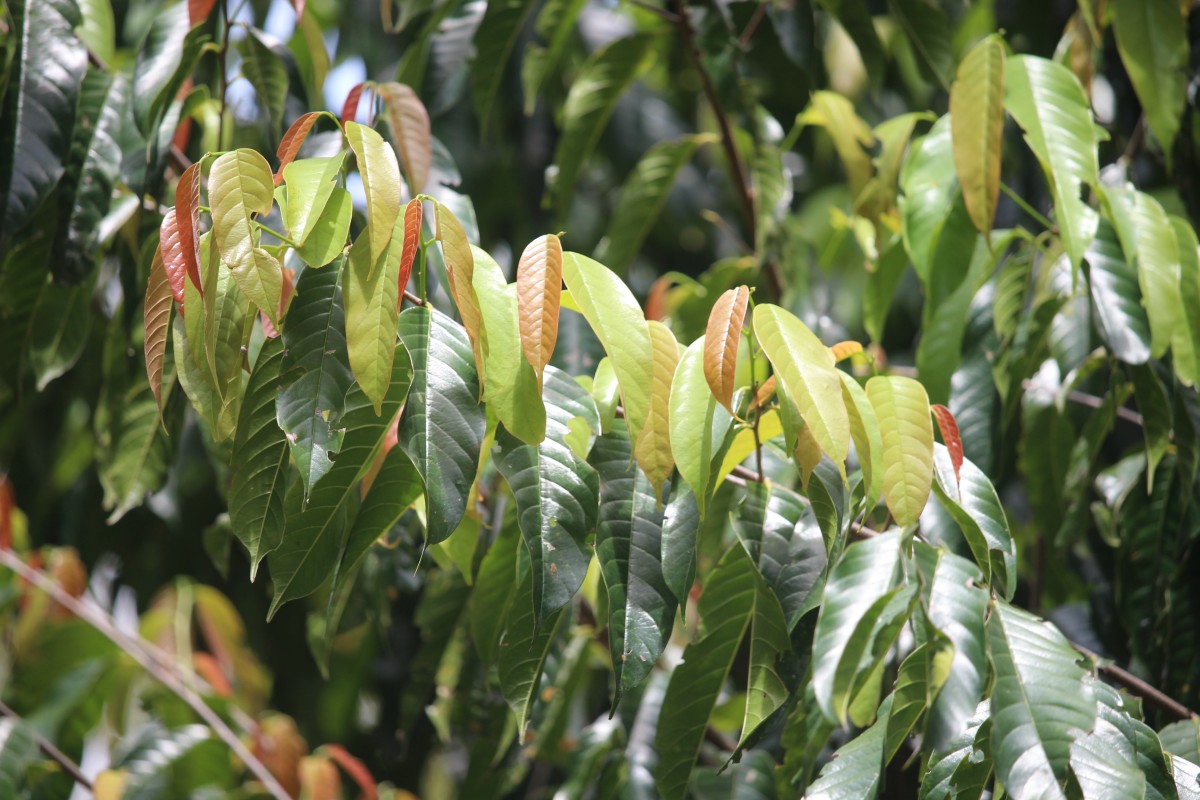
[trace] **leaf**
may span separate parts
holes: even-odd
[[[238,50],[241,57],[241,72],[254,89],[258,106],[266,112],[271,139],[279,135],[282,127],[282,122],[288,94],[288,73],[283,62],[262,39],[262,32],[252,27],[246,29],[244,37],[238,43]]]
[[[933,404],[929,407],[933,416],[936,421],[953,468],[956,484],[960,481],[960,475],[964,459],[962,442],[957,422],[952,412],[945,405]]]
[[[399,312],[398,276],[403,237],[398,230],[391,233],[389,246],[384,250],[378,263],[370,263],[370,228],[361,233],[350,250],[343,276],[343,295],[345,307],[347,351],[350,367],[359,385],[378,413],[391,382],[392,361],[396,348]],[[402,225],[402,218],[396,217],[396,229]]]
[[[282,180],[285,168],[292,163],[302,147],[311,129],[322,116],[333,116],[328,112],[317,111],[303,114],[295,120],[284,134],[276,151],[279,167],[275,174],[275,179],[277,184]]]
[[[431,127],[428,114],[424,106],[411,87],[401,83],[383,83],[376,87],[385,104],[394,139],[396,151],[404,165],[406,179],[410,192],[414,196],[426,189],[433,163]]]
[[[174,300],[183,308],[185,297],[185,289],[184,284],[187,279],[187,264],[185,252],[182,245],[178,220],[177,208],[171,208],[163,217],[160,228],[160,244],[156,254],[167,277],[168,288]]]
[[[955,168],[968,212],[977,230],[986,237],[991,235],[1000,187],[1004,102],[1005,46],[999,36],[990,36],[977,43],[963,58],[950,93],[950,121]]]
[[[865,0],[817,0],[817,5],[826,10],[834,16],[852,40],[860,55],[869,81],[876,86],[881,81],[885,68],[885,50],[876,31],[872,15]]]
[[[531,595],[532,589],[529,581],[521,580],[517,585],[504,634],[500,642],[498,670],[501,688],[505,698],[517,719],[517,728],[520,740],[524,743],[526,730],[539,687],[548,652],[566,615],[560,610],[539,625],[535,618],[534,605]]]
[[[935,750],[931,756],[920,789],[920,800],[979,800],[991,777],[992,766],[989,747],[991,727],[991,722],[987,712],[987,702],[979,705],[979,710],[967,723],[966,729],[944,748]]]
[[[812,800],[873,800],[878,794],[885,761],[888,728],[895,700],[893,695],[889,695],[878,708],[876,723],[841,747],[830,761],[822,770],[817,780],[808,788],[804,796]]]
[[[851,195],[857,198],[867,185],[873,172],[870,157],[867,150],[875,145],[874,136],[867,124],[856,114],[853,103],[847,98],[835,92],[822,90],[813,93],[810,105],[797,118],[797,124],[819,126],[825,129],[832,141],[845,170]]]
[[[656,487],[631,463],[632,449],[625,426],[619,421],[614,430],[598,438],[590,458],[600,480],[600,511],[596,534],[595,552],[607,590],[609,610],[609,643],[615,680],[614,708],[648,676],[665,648],[673,627],[676,605],[674,596],[665,581],[662,562],[663,514]]]
[[[524,96],[524,111],[527,116],[532,116],[536,108],[537,98],[543,95],[543,90],[547,77],[556,74],[556,70],[572,42],[576,22],[587,0],[549,0],[542,7],[536,19],[535,28],[538,35],[550,41],[545,48],[530,44],[527,48],[521,69],[521,79]]]
[[[550,361],[557,341],[562,278],[563,256],[560,239],[555,235],[547,234],[531,242],[523,251],[517,267],[516,278],[520,339],[525,358],[533,368],[540,386],[544,368]]]
[[[649,412],[651,376],[646,367],[652,360],[652,347],[649,328],[638,303],[624,282],[599,262],[569,251],[563,258],[563,278],[572,298],[604,347],[617,378],[631,437],[636,441]]]
[[[1143,303],[1149,320],[1151,335],[1151,356],[1161,358],[1170,344],[1179,325],[1183,323],[1179,301],[1181,277],[1179,252],[1169,219],[1158,202],[1145,193],[1123,189],[1107,189],[1105,193],[1128,262],[1135,265]]]
[[[699,134],[657,143],[644,154],[623,184],[605,234],[598,245],[595,254],[596,259],[621,274],[627,271],[656,222],[671,192],[677,176],[682,168],[689,162],[699,146],[716,140],[712,135]]]
[[[355,120],[362,95],[364,91],[372,87],[371,82],[364,81],[356,84],[350,89],[344,102],[340,116],[340,121],[343,128],[350,122]]]
[[[754,308],[753,323],[755,335],[790,397],[796,404],[802,418],[823,450],[836,462],[843,462],[849,453],[850,433],[849,417],[842,396],[842,387],[833,356],[805,324],[780,307],[761,303]]]
[[[704,516],[712,488],[712,462],[732,422],[730,415],[718,406],[716,399],[707,386],[704,365],[707,337],[701,337],[686,349],[677,366],[671,387],[669,415],[671,452],[681,477],[692,490],[699,515]]]
[[[128,511],[141,505],[147,493],[158,490],[165,476],[170,450],[166,437],[160,426],[157,404],[148,384],[135,380],[119,399],[121,407],[119,419],[110,422],[111,454],[100,466],[100,477],[104,490],[104,508],[109,511],[108,524],[113,524],[122,518]]]
[[[1005,603],[993,602],[987,625],[988,652],[996,676],[991,698],[992,724],[992,751],[997,777],[1014,797],[1065,798],[1061,785],[1067,778],[1070,747],[1075,738],[1092,730],[1096,716],[1096,699],[1078,662],[1079,656],[1052,625]]]
[[[481,132],[487,134],[492,121],[493,111],[501,83],[505,75],[509,58],[528,16],[535,4],[532,0],[505,0],[489,5],[473,37],[474,54],[469,75],[472,102],[479,120]]]
[[[133,111],[137,127],[148,139],[154,136],[168,108],[176,97],[199,57],[208,34],[203,27],[191,27],[188,10],[182,2],[156,15],[138,51],[133,70]]]
[[[1176,326],[1172,342],[1172,364],[1181,382],[1188,386],[1195,386],[1200,380],[1200,249],[1195,232],[1187,221],[1173,216],[1170,220],[1175,237],[1180,261],[1181,273],[1180,291],[1178,297],[1180,321]]]
[[[917,646],[904,660],[899,667],[893,693],[893,706],[888,720],[885,759],[890,761],[917,724],[920,717],[933,703],[950,674],[954,649],[949,640],[942,636],[935,636]]]
[[[856,380],[846,373],[839,371],[844,400],[849,420],[851,437],[854,443],[856,456],[862,471],[866,508],[874,509],[883,491],[884,465],[883,456],[883,442],[876,413],[866,393]]]
[[[720,404],[733,415],[732,398],[735,387],[737,358],[749,296],[749,288],[744,285],[725,291],[714,304],[707,321],[703,362],[705,378],[714,396]]]
[[[43,284],[30,317],[27,344],[28,365],[32,368],[38,391],[42,391],[52,381],[69,371],[81,357],[88,343],[91,326],[91,303],[95,280],[73,286],[62,286],[52,281]]]
[[[673,594],[682,612],[686,610],[689,597],[696,578],[697,542],[701,519],[696,497],[689,487],[676,483],[665,510],[662,526],[662,545],[661,550],[662,570],[664,581]]]
[[[914,269],[924,285],[928,283],[932,270],[932,263],[939,237],[956,197],[956,178],[950,115],[943,115],[931,128],[928,133],[915,142],[904,162],[900,177],[900,186],[903,193],[897,204],[901,216],[903,242]],[[891,256],[892,251],[885,251],[877,272],[881,277],[890,276],[892,281],[898,281],[905,268],[898,254]],[[883,294],[890,301],[891,294]]]
[[[1135,0],[1115,0],[1114,5],[1115,17],[1113,25],[1118,50],[1143,109],[1148,127],[1159,144],[1169,169],[1172,150],[1186,102],[1189,49],[1185,15],[1181,14],[1181,6],[1167,2],[1139,2]]]
[[[381,467],[371,483],[352,525],[339,559],[334,584],[335,592],[347,586],[356,566],[373,544],[390,531],[406,510],[424,494],[424,484],[414,464],[401,448],[392,447],[384,456]]]
[[[670,396],[673,379],[679,359],[679,346],[674,334],[659,321],[649,321],[648,326],[651,334],[652,358],[649,364],[650,382],[649,407],[644,424],[636,439],[634,451],[638,463],[650,482],[653,494],[657,499],[662,497],[664,485],[671,476],[674,466],[670,437]]]
[[[1200,760],[1200,722],[1195,718],[1171,723],[1162,728],[1158,734],[1163,749],[1174,756],[1196,763]]]
[[[250,561],[250,578],[254,582],[261,559],[279,545],[284,535],[284,500],[288,482],[289,452],[285,435],[277,423],[275,406],[284,356],[283,339],[278,338],[265,341],[252,371],[240,410],[231,459],[232,470],[228,504],[231,527],[246,550]]]
[[[460,222],[451,210],[440,202],[435,202],[435,215],[437,226],[437,238],[441,245],[451,295],[470,341],[481,385],[486,384],[486,373],[483,369],[482,319],[478,300],[473,286],[474,258],[470,243]]]
[[[323,267],[342,255],[345,250],[353,212],[353,200],[350,192],[339,187],[335,187],[320,216],[316,219],[306,237],[304,244],[296,249],[296,253],[308,266],[318,268]]]
[[[827,580],[812,647],[813,659],[812,684],[820,709],[828,720],[845,724],[851,701],[884,652],[873,652],[876,624],[883,620],[889,604],[898,599],[906,601],[908,591],[901,588],[900,535],[898,530],[894,530],[850,545],[831,570]]]
[[[302,247],[316,228],[332,196],[337,190],[337,182],[344,160],[344,153],[333,157],[304,159],[293,161],[281,169],[286,186],[287,202],[284,212],[284,220],[292,241]]]
[[[1102,218],[1099,223],[1096,236],[1085,256],[1085,273],[1088,279],[1093,317],[1101,337],[1119,360],[1129,364],[1143,364],[1151,358],[1151,336],[1148,318],[1141,304],[1141,293],[1138,287],[1136,271],[1125,259],[1118,241],[1116,231],[1108,221]]]
[[[1035,56],[1019,55],[1008,59],[1005,68],[1005,106],[1024,132],[1026,140],[1045,172],[1054,201],[1055,214],[1063,244],[1074,266],[1078,266],[1097,231],[1097,215],[1082,199],[1084,188],[1098,185],[1097,134],[1089,103],[1078,81],[1066,66]]]
[[[422,245],[421,240],[423,209],[423,203],[415,198],[406,205],[403,220],[403,240],[399,273],[398,278],[398,303],[401,302],[410,279],[413,263]]]
[[[202,281],[200,276],[199,249],[200,226],[199,217],[199,196],[201,173],[201,162],[197,162],[186,168],[179,178],[175,195],[175,209],[181,253],[186,274],[203,297]],[[182,303],[182,281],[180,281],[180,292],[176,297],[177,302]]]
[[[277,399],[277,422],[286,435],[301,478],[306,500],[316,482],[332,468],[331,454],[335,454],[341,449],[347,396],[355,382],[348,363],[342,293],[339,279],[343,264],[339,261],[327,269],[302,271],[282,335],[285,350]]]
[[[903,29],[919,59],[917,63],[923,74],[931,81],[936,81],[942,88],[950,88],[950,75],[954,66],[954,55],[951,39],[951,26],[948,18],[940,6],[932,0],[888,0],[898,25]]]
[[[516,525],[504,524],[481,561],[469,601],[469,632],[476,651],[483,663],[490,666],[496,663],[501,637],[504,631],[504,621],[507,617],[514,598],[514,589],[522,591],[524,582],[518,582],[519,531]]]
[[[187,4],[189,17],[189,24],[192,28],[207,20],[217,0],[188,0]]]
[[[544,389],[546,437],[537,445],[525,444],[504,432],[497,436],[500,450],[494,461],[516,498],[519,525],[529,554],[531,567],[532,599],[538,623],[543,624],[575,595],[582,583],[592,556],[586,538],[596,526],[600,497],[600,481],[595,470],[566,444],[570,421],[579,416],[594,416],[594,407],[589,394],[566,373],[550,367],[547,371]]]
[[[278,261],[255,242],[252,217],[269,213],[273,205],[273,176],[265,158],[255,151],[243,148],[221,156],[214,162],[209,175],[209,197],[212,210],[213,238],[222,261],[229,266],[240,289],[273,323],[277,323],[282,289],[282,268]]]
[[[345,122],[345,136],[356,157],[358,170],[362,178],[367,208],[367,228],[370,233],[372,263],[376,263],[390,242],[400,207],[400,174],[395,154],[378,133],[372,129],[354,122]]]
[[[1169,449],[1171,437],[1171,415],[1170,404],[1165,388],[1152,367],[1148,364],[1128,367],[1137,405],[1143,420],[1142,430],[1145,441],[1147,484],[1152,486],[1156,468]]]
[[[562,131],[554,156],[557,173],[549,186],[544,204],[557,206],[560,215],[564,214],[582,166],[589,158],[615,109],[618,100],[650,65],[656,36],[650,34],[640,34],[616,40],[593,52],[581,69],[570,89],[562,110]]]
[[[3,99],[3,121],[0,125],[0,188],[3,205],[0,227],[4,239],[15,238],[29,221],[64,173],[64,161],[70,145],[77,99],[87,70],[86,52],[73,31],[81,20],[75,3],[65,0],[14,0],[13,7],[13,30],[9,32],[17,46]]]
[[[933,470],[933,434],[928,399],[922,384],[910,378],[891,376],[877,376],[867,382],[866,391],[879,421],[883,446],[883,492],[889,510],[898,524],[903,526],[915,523],[925,506],[932,486]]]
[[[349,537],[349,528],[358,504],[360,481],[370,468],[407,396],[414,377],[414,370],[403,345],[397,345],[389,388],[380,415],[359,387],[350,388],[341,422],[345,432],[342,445],[327,473],[315,482],[306,504],[302,505],[299,492],[291,491],[285,503],[286,519],[283,540],[268,556],[274,590],[268,621],[285,602],[309,595],[320,586],[337,566]],[[372,505],[369,498],[358,511],[358,516],[366,515]],[[286,371],[288,355],[284,356],[284,367]]]
[[[412,307],[400,314],[399,336],[413,358],[414,374],[410,396],[401,421],[399,442],[416,465],[425,483],[426,499],[426,540],[429,545],[444,541],[457,528],[473,499],[469,495],[475,476],[486,425],[485,409],[478,404],[479,390],[466,333],[446,316],[424,307]]]
[[[163,379],[167,340],[170,329],[172,293],[163,264],[160,251],[156,251],[151,264],[143,311],[144,323],[144,356],[147,378],[161,417],[163,403],[162,399]]]
[[[1088,798],[1127,797],[1178,798],[1172,771],[1158,736],[1144,723],[1132,716],[1121,695],[1116,689],[1094,680],[1089,680],[1090,687],[1098,698],[1096,727],[1089,733],[1076,739],[1070,749],[1071,771]]]

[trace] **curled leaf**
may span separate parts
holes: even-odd
[[[412,88],[404,84],[392,82],[379,85],[378,90],[384,100],[393,134],[396,150],[403,164],[410,191],[415,196],[425,188],[432,166],[432,135],[428,112]]]
[[[963,446],[957,422],[953,414],[948,407],[940,404],[931,404],[930,410],[941,432],[942,438],[949,453],[954,470],[956,482],[960,481],[960,474],[963,463],[964,455]]]
[[[717,400],[733,414],[732,399],[738,350],[744,321],[749,299],[749,288],[743,285],[724,292],[714,305],[710,313],[705,334],[704,373],[709,386]]]
[[[525,356],[537,375],[540,386],[544,368],[549,363],[557,340],[562,282],[562,251],[560,241],[556,235],[548,234],[532,241],[523,252],[518,265],[516,279],[521,343]]]
[[[861,343],[854,341],[844,341],[831,346],[830,350],[834,357],[835,361],[841,361],[863,351]]]

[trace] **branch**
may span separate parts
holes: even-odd
[[[1194,711],[1164,693],[1137,676],[1115,665],[1089,649],[1075,642],[1071,642],[1073,648],[1094,661],[1100,673],[1124,687],[1132,694],[1139,697],[1166,714],[1178,720],[1194,719],[1200,716]]]
[[[294,800],[261,761],[253,755],[219,715],[175,673],[172,665],[166,664],[146,646],[144,641],[119,630],[105,612],[93,604],[84,603],[68,593],[43,573],[30,567],[13,550],[3,549],[0,553],[0,563],[54,599],[57,603],[94,628],[127,654],[153,677],[184,701],[218,736],[276,800]]]
[[[92,784],[83,774],[79,766],[42,735],[33,726],[25,724],[43,753],[52,760],[78,784],[89,791],[93,789]],[[0,715],[11,718],[21,723],[25,723],[25,720],[5,703],[0,702]]]
[[[416,306],[422,306],[426,305],[425,301],[420,298],[406,289],[403,293],[403,298]]]

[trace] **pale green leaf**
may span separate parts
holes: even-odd
[[[928,499],[933,480],[933,433],[928,398],[922,385],[914,379],[896,376],[877,376],[868,381],[866,391],[877,416],[883,447],[883,494],[889,510],[899,526],[908,525],[917,521]]]
[[[400,172],[394,151],[375,130],[348,120],[345,126],[345,136],[356,157],[358,170],[362,178],[367,208],[367,227],[370,234],[370,250],[372,263],[376,263],[390,242],[401,205]]]
[[[1004,117],[1004,94],[1005,46],[1000,36],[989,36],[974,46],[964,57],[958,68],[957,77],[950,94],[950,120],[955,168],[967,207],[976,229],[985,236],[990,236],[1000,189],[1001,152]]]

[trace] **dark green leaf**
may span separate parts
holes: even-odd
[[[918,57],[918,64],[927,79],[937,83],[944,89],[949,90],[951,78],[954,72],[954,56],[951,39],[951,23],[945,12],[935,0],[888,0],[896,20],[904,31]]]
[[[685,609],[695,580],[697,559],[697,538],[700,526],[700,512],[695,494],[685,483],[677,478],[665,510],[662,526],[662,569],[664,581],[673,594],[681,609]]]
[[[989,744],[991,725],[987,702],[980,704],[977,710],[966,723],[964,730],[953,738],[944,748],[935,750],[931,756],[920,789],[920,800],[979,800],[988,784],[992,769]]]
[[[254,88],[258,105],[265,111],[269,123],[270,141],[275,141],[281,135],[283,117],[288,91],[288,80],[287,69],[279,57],[261,38],[261,31],[251,28],[237,45],[241,58],[241,72]]]
[[[489,3],[483,18],[475,32],[473,40],[475,52],[470,72],[471,97],[482,130],[485,134],[489,129],[498,92],[505,74],[509,58],[526,19],[536,4],[531,0],[503,0]]]
[[[207,36],[204,26],[190,27],[187,3],[180,3],[157,15],[139,49],[133,71],[133,98],[134,116],[140,131],[149,138],[154,135],[168,107],[174,100],[185,79],[191,72]]]
[[[1115,19],[1113,25],[1118,49],[1143,109],[1148,127],[1160,145],[1166,162],[1170,166],[1173,144],[1180,127],[1180,118],[1184,110],[1187,91],[1188,45],[1186,14],[1180,14],[1180,4],[1165,2],[1146,2],[1142,0],[1114,0]]]
[[[1100,335],[1118,359],[1130,364],[1142,364],[1149,360],[1151,336],[1148,319],[1142,305],[1137,273],[1124,258],[1115,228],[1106,220],[1101,218],[1095,238],[1084,257],[1093,312]]]
[[[817,781],[808,787],[805,797],[815,800],[872,800],[877,796],[882,784],[882,774],[885,763],[887,734],[895,696],[889,695],[879,707],[875,724],[840,748],[822,771]]]
[[[536,619],[531,580],[519,580],[512,602],[505,631],[499,645],[498,673],[505,698],[516,716],[520,739],[524,741],[526,729],[538,692],[541,677],[548,653],[563,619],[568,616],[561,610],[553,613],[539,625]]]

